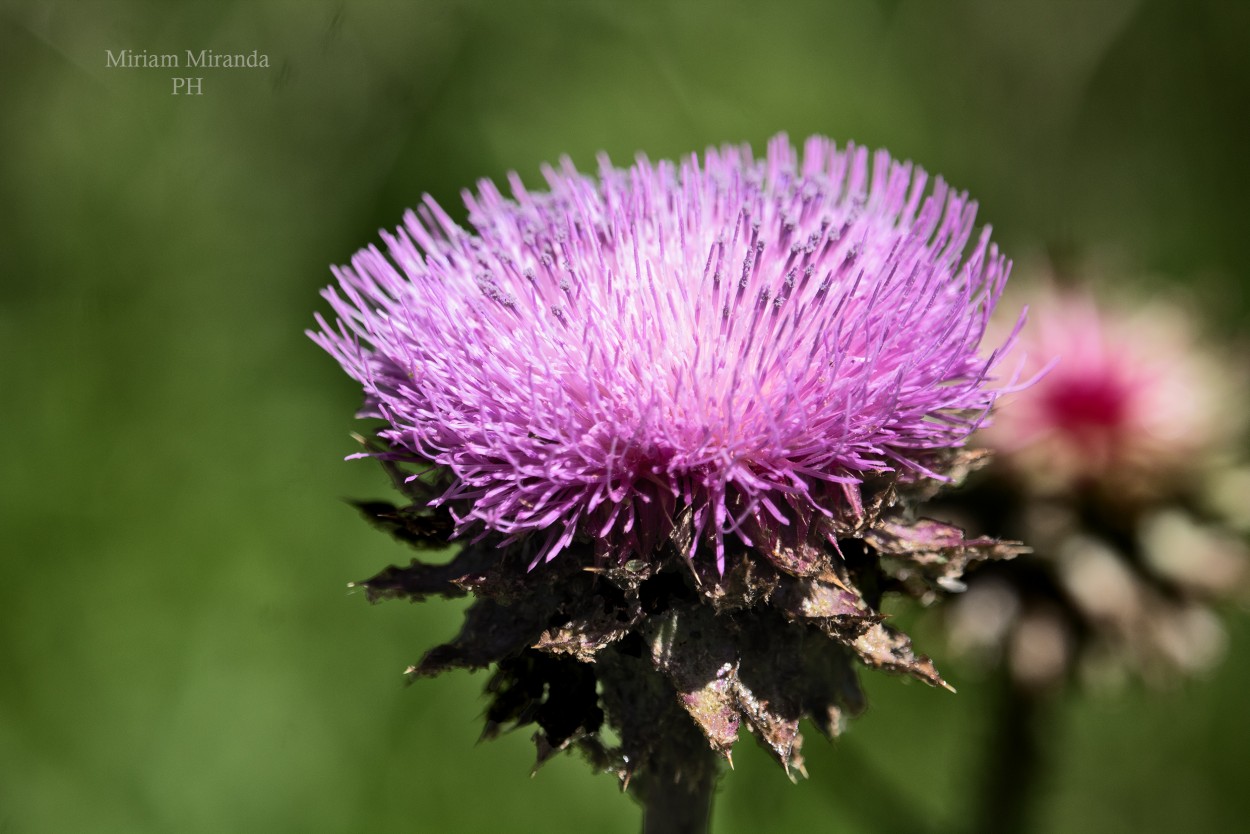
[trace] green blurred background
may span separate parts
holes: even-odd
[[[0,199],[3,512],[0,567],[0,832],[634,832],[640,814],[612,783],[565,756],[530,778],[532,750],[524,733],[477,746],[483,677],[458,674],[404,688],[401,670],[457,627],[458,604],[369,605],[345,586],[408,554],[361,522],[340,497],[388,497],[385,481],[368,462],[345,463],[359,390],[303,336],[330,272],[427,192],[455,210],[460,187],[514,170],[536,183],[539,164],[565,153],[586,167],[601,148],[624,164],[639,150],[660,159],[730,140],[762,145],[778,129],[884,146],[971,191],[1008,252],[1074,258],[1111,251],[1151,293],[1183,285],[1214,311],[1213,333],[1235,334],[1250,307],[1246,201],[1250,190],[1250,4],[1234,2],[687,2],[162,3],[134,1],[0,4]],[[1042,787],[1045,832],[1232,832],[1250,815],[1244,768],[1250,748],[1250,632],[1245,611],[1231,611],[1229,658],[1210,679],[1162,692],[1068,702],[1051,735],[1055,772]],[[794,785],[745,737],[717,804],[716,832],[799,830],[869,832],[903,812],[955,832],[971,805],[988,696],[972,671],[937,657],[959,695],[866,675],[873,708],[835,745],[808,738],[809,781]],[[106,68],[106,50],[265,52],[268,69],[171,70]],[[202,75],[202,96],[171,96],[171,75]]]

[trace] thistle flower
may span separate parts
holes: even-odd
[[[976,204],[913,166],[814,136],[799,154],[779,135],[759,160],[745,147],[721,147],[676,163],[639,160],[626,170],[601,157],[597,177],[582,175],[569,160],[543,170],[549,191],[531,192],[513,174],[509,199],[488,181],[464,196],[472,231],[461,227],[428,197],[385,245],[360,252],[325,295],[338,318],[310,335],[365,388],[363,416],[384,421],[367,453],[382,460],[411,505],[362,504],[372,520],[418,546],[462,535],[470,540],[451,565],[394,567],[363,584],[370,596],[476,595],[459,637],[429,653],[412,674],[494,666],[486,728],[537,722],[540,759],[573,743],[623,777],[700,784],[695,747],[727,754],[745,723],[787,767],[802,770],[797,723],[806,714],[829,734],[862,705],[850,658],[943,684],[936,671],[877,611],[882,592],[896,588],[930,596],[953,584],[968,561],[1015,553],[1014,547],[909,516],[908,497],[927,495],[972,465],[959,449],[1008,384],[997,378],[1002,349],[982,349],[982,337],[1009,270],[985,229],[966,258]],[[605,719],[617,729],[622,745],[610,750],[597,734]]]
[[[514,201],[505,200],[489,181],[465,199],[476,235],[462,230],[429,198],[395,236],[385,235],[390,258],[370,247],[336,273],[340,289],[326,294],[340,321],[313,337],[366,387],[367,414],[389,422],[379,435],[395,449],[449,468],[456,483],[440,501],[467,507],[457,518],[458,533],[476,527],[504,534],[508,543],[541,532],[538,560],[553,558],[579,534],[611,544],[617,557],[646,554],[671,531],[679,507],[693,510],[694,544],[711,532],[722,569],[726,533],[745,538],[744,518],[760,509],[781,526],[829,512],[844,499],[857,507],[863,476],[894,469],[926,474],[931,453],[959,445],[988,411],[996,392],[986,381],[996,359],[977,350],[989,313],[1006,277],[1005,263],[984,233],[969,260],[960,262],[976,206],[940,181],[925,199],[926,175],[879,152],[871,174],[862,148],[839,153],[821,137],[808,141],[801,165],[787,140],[778,137],[762,162],[732,146],[675,165],[642,161],[626,172],[601,159],[599,181],[580,175],[566,158],[560,170],[544,169],[551,193],[533,194],[512,177]]]
[[[977,527],[1025,536],[1036,552],[1004,570],[988,569],[971,578],[969,592],[946,612],[955,646],[988,656],[1003,655],[1019,685],[1047,690],[1077,673],[1106,681],[1132,672],[1157,683],[1207,668],[1220,656],[1224,633],[1209,604],[1239,589],[1246,569],[1245,546],[1205,498],[1206,488],[1229,472],[1242,409],[1234,390],[1235,371],[1196,342],[1196,322],[1178,305],[1099,302],[1086,292],[1053,289],[1039,294],[1019,344],[1034,363],[1058,355],[1056,367],[1032,388],[1015,396],[998,421],[979,436],[996,451],[994,461],[958,499],[956,516]]]

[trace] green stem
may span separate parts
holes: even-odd
[[[1032,826],[1036,800],[1045,779],[1046,752],[1043,737],[1049,712],[1046,695],[1030,691],[1009,679],[1002,683],[996,720],[984,769],[979,816],[974,831],[980,834],[1025,834]]]
[[[722,767],[722,756],[711,748],[708,739],[685,709],[671,683],[654,666],[649,652],[631,652],[618,650],[600,652],[596,668],[605,710],[613,719],[632,775],[628,780],[628,793],[643,806],[643,834],[708,834],[714,793]]]
[[[653,763],[649,775],[640,774],[639,783],[634,790],[643,806],[643,834],[705,834],[709,832],[714,793],[719,773],[719,764],[716,754],[703,742],[702,749],[686,745],[682,748],[688,761],[671,760]]]

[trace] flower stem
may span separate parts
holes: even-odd
[[[1051,711],[1046,694],[1034,692],[1007,678],[1002,684],[982,782],[977,824],[973,831],[979,834],[1025,834],[1032,826],[1036,800],[1045,781],[1046,745],[1043,741]]]
[[[596,667],[604,708],[615,721],[629,775],[626,780],[630,795],[643,806],[643,834],[705,834],[709,831],[713,797],[722,766],[722,754],[716,752],[684,706],[670,682],[654,666],[649,652],[616,650],[600,652]]]
[[[704,745],[704,749],[685,747],[686,758],[698,759],[684,762],[670,761],[654,764],[649,775],[640,774],[640,783],[636,789],[636,794],[644,807],[642,834],[705,834],[709,833],[714,791],[719,774],[719,764],[716,754]]]

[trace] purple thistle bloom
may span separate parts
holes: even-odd
[[[972,563],[1012,557],[1024,548],[916,515],[917,504],[985,461],[983,453],[959,449],[1007,386],[994,379],[1003,349],[980,350],[1010,267],[983,231],[966,259],[976,204],[906,163],[813,136],[800,155],[779,135],[759,161],[744,147],[724,147],[677,163],[640,161],[623,171],[602,158],[597,179],[579,174],[570,161],[544,171],[550,192],[530,193],[513,174],[510,200],[487,181],[466,196],[472,232],[459,227],[429,197],[381,250],[362,250],[325,294],[339,318],[311,334],[366,390],[364,417],[381,419],[377,442],[364,440],[409,503],[356,502],[370,522],[416,548],[443,546],[451,534],[477,533],[449,562],[393,565],[359,584],[369,599],[474,596],[458,635],[426,652],[407,674],[425,678],[454,668],[491,669],[484,736],[533,723],[539,764],[562,750],[579,749],[597,770],[615,772],[655,821],[690,816],[686,829],[703,830],[718,769],[745,726],[790,773],[803,773],[801,720],[832,736],[866,705],[855,671],[859,663],[948,687],[937,670],[880,612],[883,594],[904,593],[928,602],[961,585],[959,577]]]
[[[936,454],[960,445],[984,420],[1001,387],[991,377],[1003,350],[981,352],[981,340],[1010,268],[985,229],[965,259],[977,204],[915,167],[850,145],[841,151],[823,136],[807,139],[801,158],[785,136],[776,136],[761,160],[745,147],[726,146],[676,163],[639,160],[625,170],[600,157],[598,179],[579,173],[568,159],[544,172],[550,192],[533,193],[511,174],[511,199],[486,180],[465,197],[473,232],[460,227],[429,197],[393,236],[384,234],[387,255],[371,246],[335,272],[339,287],[324,291],[339,320],[309,334],[366,389],[364,416],[387,421],[379,434],[399,456],[444,466],[455,478],[441,499],[454,513],[458,531],[500,532],[505,545],[539,532],[533,562],[552,559],[577,537],[622,560],[651,553],[689,511],[690,554],[712,541],[723,570],[726,535],[752,547],[761,531],[794,525],[805,530],[817,516],[862,512],[861,483],[870,474],[897,470],[901,477],[943,477]]]

